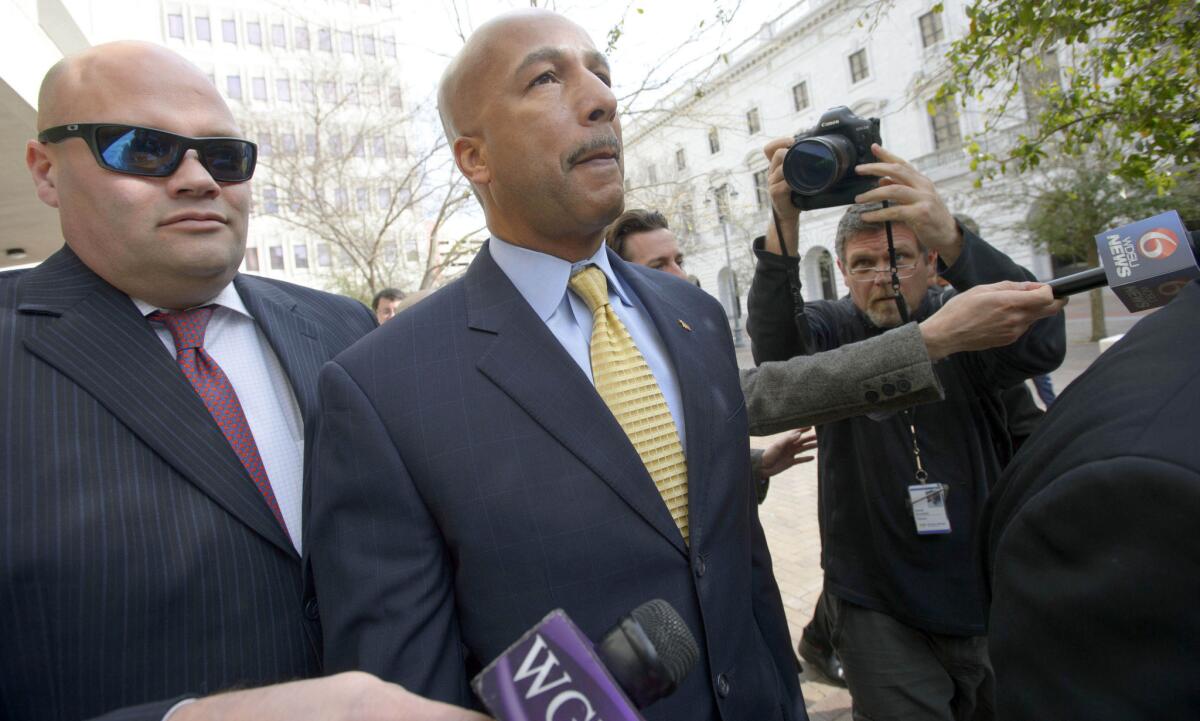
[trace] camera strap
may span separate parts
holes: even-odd
[[[771,209],[772,218],[777,235],[777,239],[779,243],[782,257],[790,257],[784,240],[780,220],[773,206]]]
[[[896,255],[891,221],[887,220],[884,224],[887,242],[891,275],[891,285],[901,324],[907,324],[910,320],[909,310],[901,291],[901,286],[897,268]],[[882,200],[882,207],[886,209],[889,205],[887,200]]]

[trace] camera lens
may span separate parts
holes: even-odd
[[[802,195],[815,195],[824,191],[842,179],[849,168],[849,158],[853,149],[850,143],[846,138],[836,135],[829,135],[806,138],[794,144],[789,150],[784,159],[783,170],[785,179],[794,191]]]

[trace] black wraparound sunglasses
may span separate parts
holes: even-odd
[[[254,142],[239,138],[219,137],[193,138],[151,128],[118,124],[79,123],[53,127],[41,132],[37,138],[43,143],[56,143],[72,137],[79,137],[85,140],[100,166],[116,172],[151,177],[164,177],[173,174],[181,164],[188,149],[195,149],[200,162],[215,181],[230,183],[247,181],[252,177],[256,164],[257,148]]]

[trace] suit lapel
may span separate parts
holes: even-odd
[[[709,455],[711,451],[711,377],[706,374],[711,365],[706,358],[712,350],[705,347],[701,334],[688,329],[700,326],[696,313],[677,305],[640,273],[631,268],[614,253],[609,251],[609,260],[614,271],[632,290],[647,312],[664,343],[674,368],[682,399],[686,434],[686,455],[688,462],[689,532],[692,547],[698,547],[705,531],[704,521],[709,480],[705,472],[710,468]]]
[[[682,538],[645,467],[619,424],[581,370],[492,259],[486,246],[473,262],[465,278],[469,327],[496,336],[477,362],[477,368],[557,440],[607,484],[613,491],[682,553],[687,554]]]
[[[241,463],[202,402],[150,326],[127,296],[94,275],[70,250],[65,248],[23,279],[18,311],[58,316],[24,339],[26,348],[86,390],[180,474],[234,516],[292,556],[297,552],[271,513]],[[61,282],[71,291],[55,296],[51,286]]]
[[[314,420],[317,403],[317,378],[322,365],[329,360],[329,353],[321,341],[317,324],[302,314],[293,299],[277,287],[256,277],[239,274],[233,283],[246,307],[263,331],[289,379],[306,426]]]

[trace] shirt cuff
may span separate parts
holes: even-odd
[[[187,698],[189,699],[184,699],[172,706],[165,714],[162,719],[162,721],[169,721],[176,712],[181,708],[198,700],[197,698]]]
[[[752,249],[761,267],[762,266],[787,269],[794,268],[799,266],[799,257],[791,255],[785,256],[765,250],[765,236],[757,236],[752,243]]]

